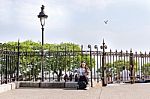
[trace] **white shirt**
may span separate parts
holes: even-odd
[[[85,75],[85,68],[79,68],[78,70],[78,74],[81,76]]]
[[[130,71],[125,69],[126,70],[123,70],[120,74],[122,80],[125,81],[129,81],[130,79]]]

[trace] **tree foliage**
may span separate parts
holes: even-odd
[[[142,68],[142,73],[145,75],[150,75],[150,63],[147,63],[143,65]]]
[[[67,72],[68,71],[72,71],[80,66],[81,61],[85,61],[90,68],[92,68],[93,65],[95,61],[92,58],[92,66],[90,64],[90,58],[89,54],[84,55],[81,53],[81,49],[79,45],[70,43],[51,44],[46,43],[43,47],[44,57],[43,64],[44,62],[43,68],[45,72],[48,72],[57,74],[58,78],[61,76],[63,71]],[[21,75],[27,76],[31,75],[31,77],[35,77],[40,76],[41,68],[42,54],[42,48],[41,43],[37,42],[34,42],[30,40],[26,40],[28,41],[20,42],[18,47],[18,42],[10,42],[6,43],[6,44],[9,49],[9,50],[17,52],[19,46],[19,61],[20,65],[19,66],[19,70]],[[14,70],[16,70],[17,64],[17,54],[16,52],[16,56],[14,59],[15,62],[12,64],[14,64],[12,68],[14,68]],[[12,71],[15,72],[17,71]],[[61,79],[57,79],[59,80]]]

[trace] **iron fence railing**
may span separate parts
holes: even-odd
[[[40,50],[35,50],[33,49],[32,51],[22,50],[20,45],[16,46],[1,45],[0,48],[0,84],[11,82],[16,80],[19,81],[40,81],[44,76],[44,81],[50,82],[53,81],[76,81],[77,68],[80,66],[81,61],[85,61],[90,69],[89,81],[90,82],[92,87],[93,80],[99,82],[102,80],[103,85],[110,83],[121,82],[123,81],[122,72],[124,67],[127,71],[127,75],[129,74],[128,78],[126,81],[132,82],[132,83],[139,80],[149,80],[150,78],[150,53],[136,53],[138,52],[133,53],[132,51],[115,51],[109,50],[111,51],[105,51],[106,47],[104,41],[102,46],[99,49],[98,46],[94,46],[94,48],[90,45],[89,44],[88,49],[83,49],[83,47],[79,50],[66,50],[68,49],[54,51],[48,50],[44,51],[43,56],[43,60],[42,60],[42,55]],[[41,71],[43,67],[43,77]],[[67,80],[63,78],[68,76]],[[41,61],[44,61],[42,66]]]

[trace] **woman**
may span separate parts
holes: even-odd
[[[88,68],[86,67],[86,63],[84,62],[82,62],[80,68],[78,69],[79,81],[85,81],[86,83],[87,85],[88,83],[87,76],[89,72],[88,73]]]

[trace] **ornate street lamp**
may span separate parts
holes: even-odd
[[[104,39],[102,44],[103,45],[99,47],[103,50],[102,59],[102,86],[107,86],[107,82],[106,73],[106,69],[104,68],[107,68],[103,65],[105,65],[105,53],[106,55],[105,49],[107,49],[107,46],[105,44]]]
[[[45,15],[44,10],[44,5],[43,6],[42,4],[41,11],[38,16],[39,19],[40,17],[40,20],[42,28],[41,27],[42,31],[42,50],[41,57],[42,57],[41,70],[42,78],[41,76],[42,83],[44,80],[44,76],[43,65],[44,55],[43,57],[43,52],[44,38],[44,30],[45,20],[48,16],[49,15]]]
[[[131,77],[131,84],[135,83],[134,82],[134,66],[133,59],[134,61],[133,57],[133,53],[131,48],[130,53],[130,61],[129,59],[130,63],[130,67]]]

